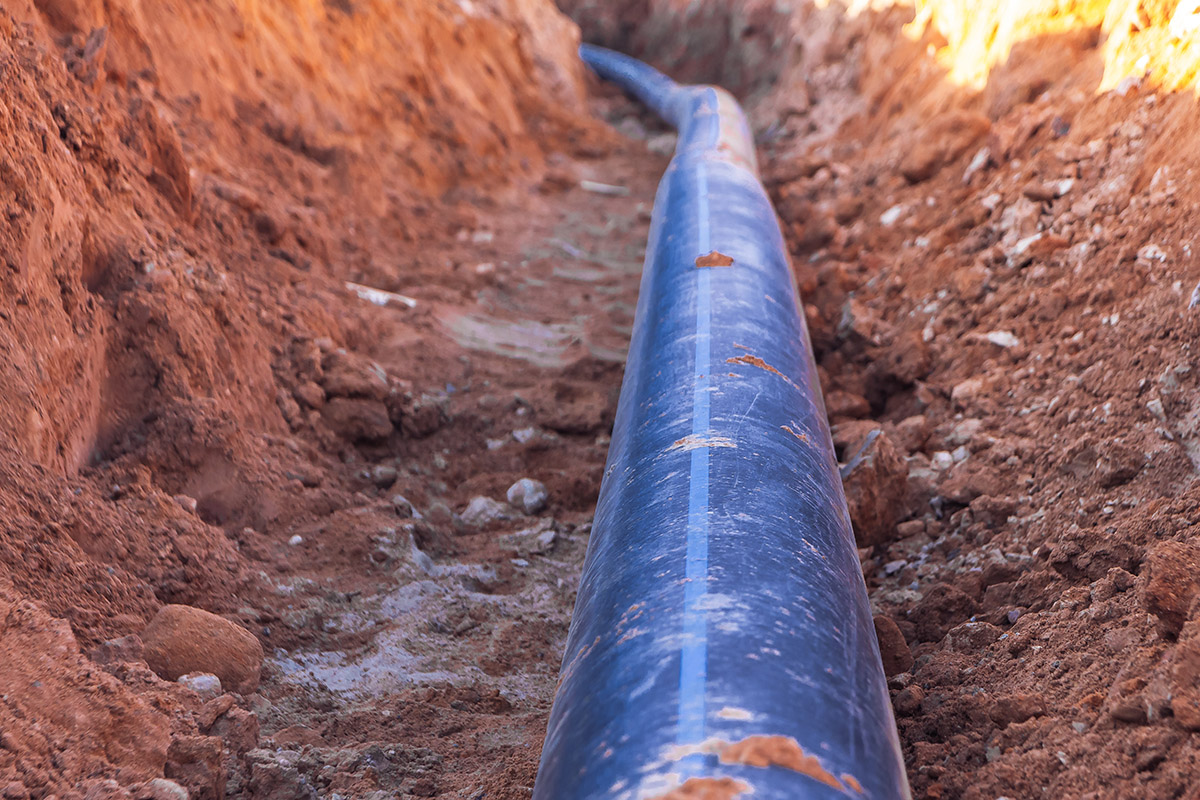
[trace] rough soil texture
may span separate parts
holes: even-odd
[[[673,139],[621,97],[587,81],[573,54],[579,31],[545,1],[150,4],[45,0],[0,10],[0,92],[9,111],[0,128],[0,624],[0,797],[24,798],[208,798],[529,797],[607,448],[653,193]],[[685,79],[719,80],[743,93],[755,118],[765,176],[785,226],[818,355],[915,796],[938,799],[1200,797],[1200,399],[1192,342],[1200,330],[1193,234],[1200,141],[1195,85],[1199,20],[1176,2],[1014,2],[984,11],[954,0],[907,6],[663,0],[605,3],[562,0],[589,38],[641,53]],[[687,784],[671,797],[736,797],[740,786]],[[620,187],[620,195],[581,190],[581,179]]]

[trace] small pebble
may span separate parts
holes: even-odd
[[[510,518],[510,514],[504,505],[493,499],[483,496],[476,496],[470,500],[466,509],[462,512],[461,517],[466,524],[479,527],[501,520]]]
[[[137,787],[134,796],[146,800],[188,800],[189,796],[187,789],[175,781],[163,778],[154,778]]]
[[[395,511],[399,517],[405,519],[417,517],[416,509],[408,499],[402,495],[392,495],[391,502]]]
[[[291,537],[288,541],[288,544],[293,547],[302,544],[304,538],[298,534]]]
[[[536,514],[547,506],[548,494],[544,484],[529,478],[521,478],[508,489],[506,496],[509,504],[527,514]]]
[[[396,468],[386,465],[378,465],[371,469],[371,480],[378,488],[386,488],[392,485],[395,481],[398,475]]]
[[[221,695],[223,691],[220,680],[217,676],[210,673],[196,672],[183,675],[178,678],[177,682],[197,693],[205,701],[213,699]]]

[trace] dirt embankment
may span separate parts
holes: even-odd
[[[376,307],[347,290],[345,280],[418,295],[426,318],[447,264],[419,242],[448,242],[481,224],[472,203],[561,178],[563,154],[595,148],[598,134],[585,122],[576,28],[541,1],[153,4],[44,1],[6,6],[0,13],[0,93],[8,113],[0,127],[0,386],[0,646],[0,792],[7,798],[160,796],[146,781],[168,775],[199,797],[217,797],[258,735],[250,712],[162,680],[147,668],[137,641],[97,644],[140,631],[163,603],[183,603],[225,614],[266,638],[268,627],[245,617],[266,565],[296,524],[352,504],[360,488],[354,441],[374,440],[381,450],[437,424],[444,375],[424,368],[419,340],[391,349],[387,373],[354,352],[371,351],[392,332]],[[457,282],[440,299],[469,297],[473,285]]]

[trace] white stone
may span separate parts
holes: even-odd
[[[483,496],[476,496],[470,500],[466,509],[462,512],[461,517],[464,522],[472,526],[481,527],[493,522],[509,518],[510,515],[504,505],[490,498]]]
[[[206,701],[220,696],[223,692],[220,680],[216,675],[196,672],[184,674],[178,678],[177,682],[197,693]]]
[[[508,489],[506,496],[509,503],[526,514],[535,514],[545,508],[548,500],[548,495],[545,485],[529,478],[521,478]]]

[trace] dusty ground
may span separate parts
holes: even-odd
[[[0,125],[0,348],[0,644],[0,794],[5,798],[171,798],[170,778],[198,798],[529,797],[605,453],[654,186],[672,142],[634,107],[586,80],[573,57],[576,30],[543,1],[313,5],[277,2],[156,10],[122,2],[21,4],[0,12],[0,89],[10,113]],[[1196,25],[1175,3],[1013,2],[985,14],[949,0],[910,7],[562,0],[590,37],[641,52],[684,78],[724,81],[744,94],[757,125],[764,172],[790,240],[841,453],[852,454],[879,429],[847,485],[913,788],[919,798],[1200,797],[1200,544],[1197,540],[1200,415],[1192,341],[1199,330],[1191,224],[1197,213]],[[213,627],[225,693],[168,679],[161,626],[144,629],[165,603],[205,608],[253,635]],[[528,515],[504,503],[507,488],[524,476],[546,484],[548,505]],[[626,197],[581,190],[582,179],[623,187]],[[394,293],[364,300],[346,282]]]

